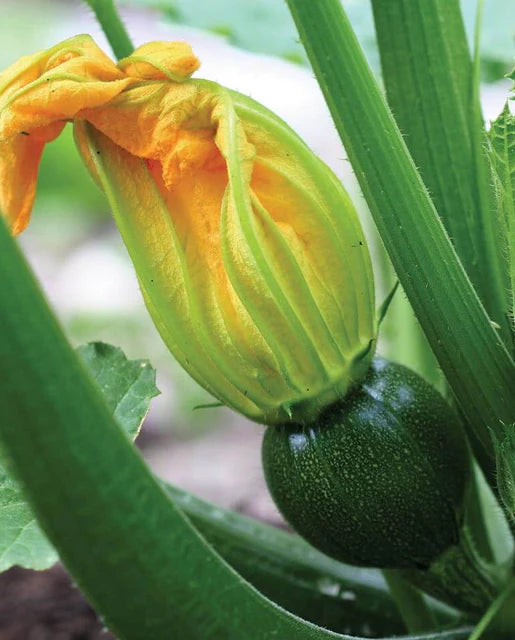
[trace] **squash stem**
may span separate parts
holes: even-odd
[[[134,51],[134,46],[122,20],[117,10],[113,0],[85,0],[94,12],[96,18],[105,34],[110,45],[115,55],[119,59],[129,56]]]
[[[513,577],[506,587],[493,602],[474,629],[474,630],[469,639],[470,640],[478,640],[483,637],[483,634],[486,630],[494,622],[497,617],[498,613],[502,610],[504,605],[508,602],[508,606],[513,607],[513,603],[510,597],[514,595],[515,591],[515,577]]]
[[[394,601],[404,622],[409,633],[418,633],[436,629],[437,623],[432,611],[428,607],[424,598],[420,591],[407,582],[396,570],[385,569],[382,572]]]
[[[462,611],[474,614],[482,614],[491,604],[504,587],[508,577],[502,567],[484,562],[477,552],[469,530],[465,525],[461,531],[459,543],[449,548],[425,570],[402,570],[402,576],[427,593]]]

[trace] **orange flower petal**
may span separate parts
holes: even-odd
[[[5,142],[0,142],[0,197],[1,209],[12,232],[15,235],[23,231],[28,223],[35,196],[38,169],[42,152],[46,143],[56,138],[65,126],[65,122],[57,122],[44,128],[38,129],[36,133],[22,132]]]
[[[54,139],[61,131],[66,121],[73,119],[81,109],[98,107],[108,102],[135,81],[125,76],[116,66],[97,46],[89,36],[77,36],[61,43],[52,48],[21,59],[5,71],[0,77],[0,209],[10,224],[13,232],[18,233],[26,226],[33,202],[38,168],[44,144]]]
[[[139,47],[128,57],[119,61],[118,67],[124,71],[127,76],[147,80],[171,80],[179,83],[190,77],[193,72],[198,69],[200,63],[194,54],[189,44],[182,42],[166,42],[157,41],[147,43]]]
[[[2,74],[0,81],[0,139],[3,140],[24,130],[29,131],[45,126],[57,120],[68,120],[73,118],[81,109],[100,106],[113,98],[135,81],[125,77],[112,61],[100,50],[89,36],[78,36],[62,43],[51,49],[23,58]]]
[[[190,173],[203,167],[215,169],[225,164],[215,143],[216,122],[213,118],[213,112],[219,101],[219,94],[211,89],[211,83],[204,85],[203,81],[191,81],[181,84],[168,82],[139,84],[129,88],[103,107],[85,110],[79,114],[121,147],[138,157],[157,161],[161,164],[164,183],[169,188]]]

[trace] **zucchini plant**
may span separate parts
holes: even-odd
[[[111,0],[88,0],[118,60],[113,60],[87,35],[78,35],[13,63],[0,77],[0,309],[2,489],[11,502],[24,503],[26,521],[39,523],[32,533],[48,564],[59,556],[110,629],[123,639],[309,639],[402,636],[413,638],[511,638],[515,635],[513,559],[501,550],[513,546],[515,489],[514,241],[515,217],[515,120],[507,106],[487,132],[482,120],[478,94],[481,6],[479,2],[475,48],[470,54],[458,0],[372,0],[385,92],[379,87],[339,0],[288,0],[288,5],[396,275],[426,336],[419,335],[420,372],[442,368],[446,398],[419,374],[396,362],[394,346],[402,343],[402,325],[385,359],[375,351],[397,285],[376,311],[373,269],[365,235],[349,196],[334,174],[281,119],[251,98],[194,75],[200,63],[188,43],[152,41],[135,48]],[[106,197],[135,268],[146,306],[167,347],[190,374],[221,403],[264,425],[263,466],[272,497],[299,538],[208,505],[154,478],[132,444],[155,390],[149,364],[129,362],[117,349],[98,343],[73,352],[12,237],[29,224],[42,148],[60,134],[66,122],[73,122],[75,142],[83,162]],[[488,514],[502,507],[504,513],[491,522]]]

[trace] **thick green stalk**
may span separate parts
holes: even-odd
[[[91,7],[94,12],[96,17],[106,36],[115,56],[120,59],[130,55],[134,49],[131,39],[118,13],[113,0],[84,0]]]
[[[481,143],[484,134],[475,94],[478,88],[473,81],[473,70],[458,0],[372,0],[383,75],[388,101],[411,154],[458,254],[490,317],[501,326],[504,340],[509,341],[508,302],[503,272],[501,247],[495,232],[495,212],[491,207],[491,180],[484,179],[489,166]]]
[[[400,573],[394,570],[383,570],[383,574],[393,597],[410,633],[414,633],[427,631],[436,627],[436,620],[420,592],[403,578]]]
[[[322,626],[337,630],[345,626],[349,633],[361,633],[364,621],[370,628],[370,632],[375,635],[399,633],[405,628],[379,570],[358,568],[341,563],[319,552],[298,536],[204,501],[178,488],[165,485],[166,490],[211,545],[244,577],[263,593],[288,610]],[[457,614],[435,600],[428,602],[429,612],[413,614],[427,623],[417,625],[418,630],[431,629],[438,625],[449,627],[457,621]],[[411,587],[398,576],[398,572],[388,571],[395,574],[397,604],[413,606],[419,608],[420,604]]]
[[[287,610],[325,628],[360,635],[365,623],[373,636],[397,635],[405,631],[405,627],[379,571],[348,566],[332,559],[313,548],[300,537],[234,512],[206,502],[177,488],[165,485],[166,490],[199,531],[225,560],[261,592]],[[434,610],[440,624],[450,625],[457,621],[442,607]]]
[[[379,352],[387,358],[405,365],[418,373],[445,395],[446,391],[445,379],[409,302],[401,288],[393,300],[380,329],[380,341]],[[385,253],[381,264],[377,258],[374,264],[383,266],[383,278],[391,274],[392,282],[395,276],[389,260]],[[375,257],[378,258],[378,250]]]
[[[382,238],[401,281],[441,366],[468,420],[489,457],[494,457],[489,430],[500,433],[500,420],[511,422],[515,413],[515,366],[480,302],[455,252],[372,73],[341,5],[338,0],[288,0],[291,11],[345,147]]]
[[[3,366],[0,387],[0,439],[13,470],[18,475],[42,527],[83,592],[121,640],[168,640],[175,637],[184,640],[253,640],[279,637],[306,640],[348,638],[308,624],[279,608],[252,588],[217,555],[175,506],[111,416],[97,388],[87,374],[59,328],[6,226],[0,219],[0,358]]]
[[[485,632],[489,628],[493,628],[497,622],[501,628],[497,630],[496,635],[491,637],[508,637],[505,633],[508,633],[507,629],[503,628],[504,624],[504,620],[497,621],[497,619],[503,611],[503,607],[508,607],[513,612],[515,589],[515,578],[514,576],[505,588],[493,602],[479,622],[470,636],[468,640],[479,640],[484,637]],[[508,619],[511,617],[508,615]]]
[[[477,551],[486,562],[495,562],[495,551],[489,528],[492,524],[485,519],[486,509],[482,499],[480,483],[485,481],[479,469],[474,466],[474,470],[471,479],[469,492],[467,497],[466,516],[466,522],[472,534]]]
[[[505,568],[487,564],[478,555],[470,533],[466,527],[462,527],[458,544],[450,547],[431,563],[430,567],[422,570],[416,569],[401,570],[401,575],[427,593],[461,610],[475,615],[480,614],[487,609],[492,601],[503,588],[508,577]]]

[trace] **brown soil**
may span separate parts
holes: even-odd
[[[59,564],[51,569],[40,572],[21,569],[16,567],[0,575],[0,640],[114,640],[115,636],[103,630],[103,626],[92,609],[72,583],[68,574]]]

